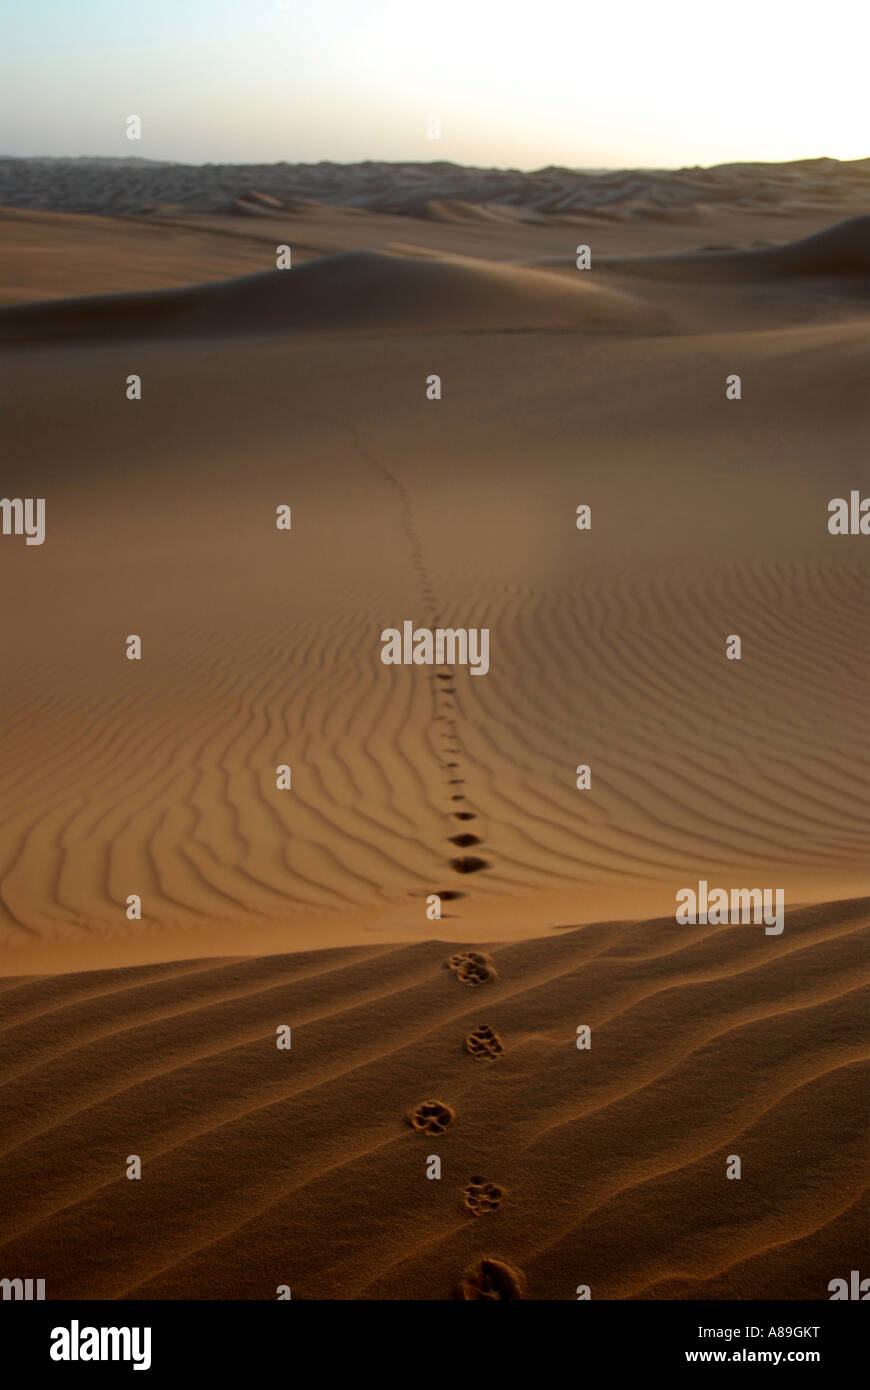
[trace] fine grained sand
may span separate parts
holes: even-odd
[[[49,169],[0,215],[4,496],[46,497],[46,544],[0,540],[4,612],[0,971],[3,1274],[46,1277],[48,1297],[275,1297],[449,1298],[485,1257],[506,1263],[525,1297],[704,1298],[828,1298],[827,1283],[857,1267],[866,1188],[861,1115],[868,907],[868,538],[827,533],[829,498],[867,492],[870,252],[862,162],[821,171],[810,162],[757,173],[688,170],[639,189],[623,174],[618,219],[554,170],[573,223],[520,182],[500,206],[489,184],[443,170],[403,212],[402,177],[381,168],[381,197],[347,170],[345,208],[325,185],[257,183],[126,218],[93,216],[94,172]],[[408,618],[417,625],[490,627],[490,674],[382,665],[379,632]],[[781,937],[754,926],[677,927],[673,895],[702,878],[727,886],[784,887],[789,916]],[[454,1116],[443,1133],[416,1132],[408,1117],[428,1101]],[[490,958],[476,986],[446,963],[468,947]],[[496,1032],[503,1056],[472,1056],[464,1041],[479,1026]],[[498,1189],[474,1216],[462,1195],[476,1177]],[[717,189],[715,202],[686,205],[687,174]],[[114,167],[114,191],[139,196],[128,169]],[[275,246],[294,247],[294,270],[275,271]],[[124,659],[127,634],[142,635],[143,661]],[[575,270],[577,243],[592,246],[593,270]],[[124,916],[129,893],[142,896],[142,924]],[[292,792],[274,788],[280,763],[292,764]],[[293,507],[293,531],[274,528],[279,504]],[[428,894],[443,894],[443,919],[426,919]],[[592,506],[592,531],[575,529],[578,504]],[[742,1181],[725,1180],[729,1154],[742,1156]],[[124,1177],[130,1153],[144,1160],[140,1183]],[[142,401],[124,397],[129,374],[142,376]],[[742,400],[725,400],[729,374],[742,376]],[[742,661],[724,659],[731,633],[743,639]],[[280,1024],[293,1027],[291,1051],[274,1046]],[[592,789],[575,788],[579,763],[592,767]],[[426,1180],[428,1155],[441,1156],[442,1180]],[[441,375],[443,399],[426,400],[430,374]]]

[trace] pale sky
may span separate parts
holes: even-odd
[[[870,157],[870,103],[866,97],[870,7],[865,0],[606,0],[510,0],[218,0],[0,0],[0,155],[131,155],[196,163],[352,160],[449,160],[464,164],[530,169],[549,164],[585,167],[678,166],[732,161]],[[142,141],[125,139],[127,115],[142,118]],[[427,118],[440,117],[441,139],[426,138]]]

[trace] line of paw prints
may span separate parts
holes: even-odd
[[[440,736],[444,746],[442,750],[451,760],[443,762],[444,771],[455,774],[461,773],[459,738],[457,727],[455,697],[457,693],[454,672],[449,671],[434,673],[436,700],[441,702],[434,717],[435,721],[444,724]],[[450,867],[457,873],[465,875],[482,871],[491,867],[490,862],[478,855],[460,855],[449,859]],[[482,838],[471,831],[448,836],[449,842],[463,849],[483,844]],[[476,814],[470,810],[452,810],[453,818],[463,821],[476,820]],[[458,774],[447,777],[447,786],[454,787],[465,785],[465,779]],[[464,793],[454,791],[448,795],[451,803],[462,803],[468,801]]]
[[[456,1290],[456,1296],[463,1300],[501,1301],[526,1298],[524,1275],[503,1261],[490,1257],[485,1257],[465,1273]],[[498,1211],[504,1195],[503,1187],[478,1175],[473,1175],[463,1190],[464,1209],[476,1218]],[[433,1098],[419,1104],[409,1117],[410,1124],[417,1132],[430,1136],[443,1135],[454,1123],[457,1115],[451,1106]],[[481,952],[465,951],[453,955],[446,964],[462,984],[477,987],[497,977],[491,958]],[[488,1024],[481,1024],[472,1030],[465,1039],[464,1048],[474,1059],[492,1062],[505,1055],[505,1047],[496,1030]]]

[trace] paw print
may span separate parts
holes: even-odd
[[[482,1025],[474,1030],[465,1040],[466,1050],[478,1059],[494,1060],[504,1055],[505,1050],[501,1040],[495,1030],[488,1026]]]
[[[479,1216],[498,1209],[503,1195],[503,1189],[481,1177],[472,1177],[468,1185],[465,1189],[465,1207],[475,1215]]]
[[[456,954],[449,959],[448,964],[449,968],[455,972],[459,980],[464,984],[474,987],[478,986],[495,977],[496,972],[489,958],[481,952],[468,951]]]
[[[480,857],[471,855],[473,856],[461,856],[450,860],[451,867],[457,872],[462,874],[475,873],[490,867],[489,863]]]
[[[417,1130],[428,1135],[436,1135],[444,1133],[451,1125],[455,1117],[454,1111],[448,1106],[438,1101],[430,1101],[420,1104],[410,1117],[410,1123]]]
[[[525,1298],[524,1281],[522,1273],[501,1261],[490,1258],[484,1258],[477,1265],[467,1272],[458,1288],[459,1297],[464,1300],[516,1300]]]

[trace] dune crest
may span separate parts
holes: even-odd
[[[566,285],[541,271],[464,258],[406,257],[380,252],[352,251],[321,257],[290,270],[275,271],[188,289],[37,304],[0,310],[0,338],[9,341],[41,341],[58,338],[146,337],[164,333],[179,335],[268,333],[294,330],[404,332],[574,328],[618,329],[651,326],[662,317],[621,291],[595,284],[587,277]]]
[[[603,265],[618,272],[665,278],[707,280],[761,280],[784,277],[852,277],[870,281],[870,213],[843,221],[804,238],[782,245],[732,251],[700,250],[689,255],[682,254],[639,258],[622,257],[603,261]]]

